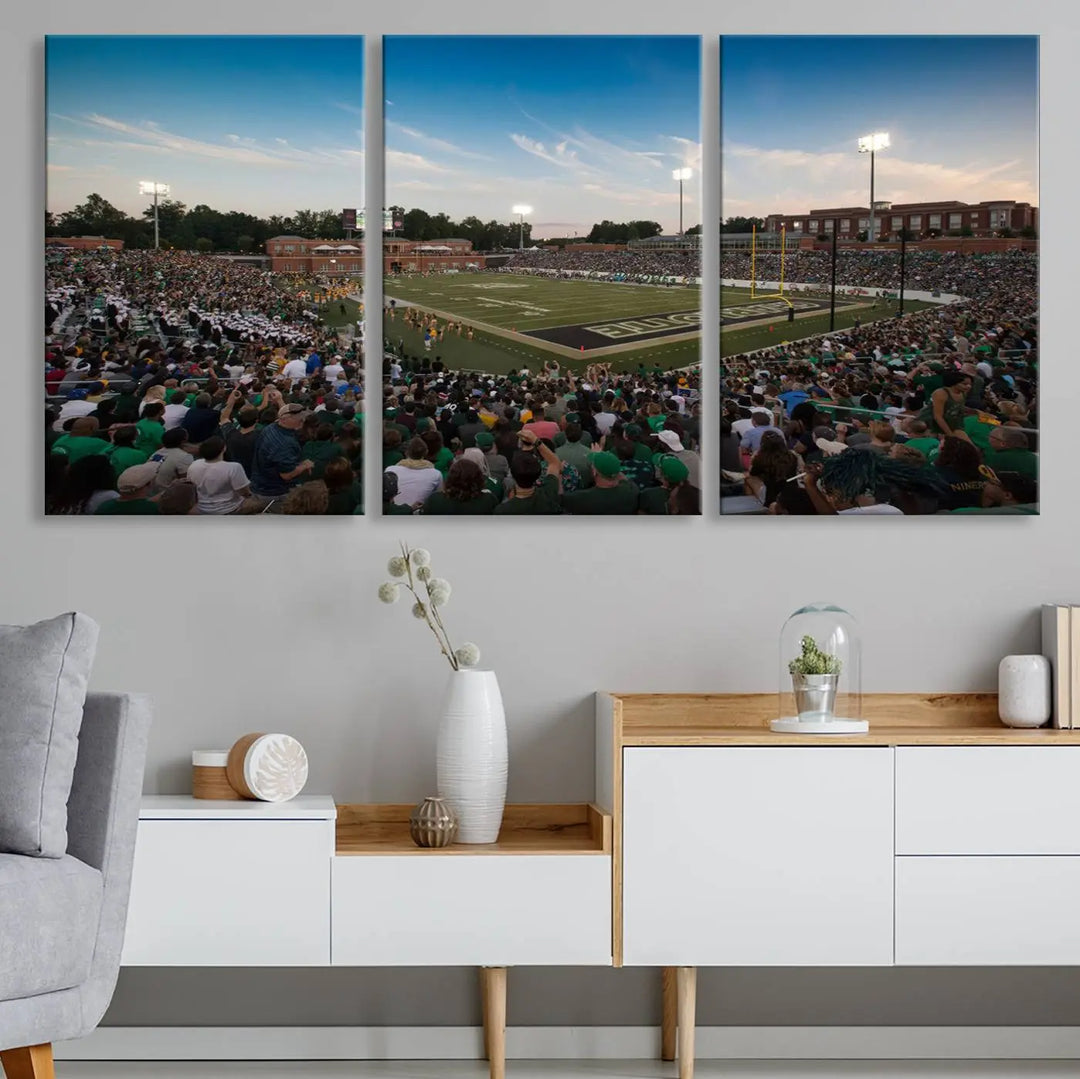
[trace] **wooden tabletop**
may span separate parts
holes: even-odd
[[[467,855],[585,855],[610,854],[612,847],[612,817],[590,804],[515,804],[506,806],[498,841],[492,844],[458,844],[436,849],[416,847],[410,835],[409,820],[413,805],[338,805],[336,851],[339,856],[385,855],[440,856]]]
[[[778,715],[779,699],[775,694],[612,694],[615,746],[662,746],[851,745],[874,746],[933,745],[1080,745],[1080,729],[1066,730],[1048,728],[1020,729],[1006,727],[998,718],[996,694],[863,694],[862,717],[868,720],[870,729],[867,734],[829,735],[783,734],[771,731],[768,723]]]

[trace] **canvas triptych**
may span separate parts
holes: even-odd
[[[694,36],[519,36],[384,37],[382,101],[365,101],[363,37],[49,37],[46,44],[45,513],[61,515],[608,515],[741,517],[1037,514],[1039,510],[1037,37],[723,37],[716,97],[719,130],[702,130],[702,40]],[[364,311],[366,245],[382,257],[382,310]],[[364,434],[381,431],[381,490],[364,490]],[[384,207],[367,206],[363,180],[367,153],[384,164]],[[720,317],[719,348],[702,352],[702,296]],[[382,145],[364,145],[365,118],[382,114]],[[702,250],[718,244],[720,276],[703,277]],[[719,145],[721,176],[707,168]]]

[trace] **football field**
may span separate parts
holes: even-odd
[[[731,356],[830,331],[830,302],[827,289],[814,293],[786,292],[784,298],[773,296],[751,296],[748,288],[722,288],[721,293],[721,351],[723,356]],[[878,319],[893,317],[896,312],[896,301],[865,296],[842,296],[838,294],[836,300],[834,329],[842,330],[852,327],[857,319],[864,325]],[[925,302],[905,299],[904,313],[912,313],[935,305]],[[789,312],[794,308],[794,321],[789,322]]]
[[[526,364],[535,371],[546,359],[579,368],[596,361],[611,363],[616,370],[636,369],[639,364],[671,370],[700,362],[700,289],[695,286],[657,286],[477,273],[464,273],[422,277],[389,277],[384,280],[384,307],[394,302],[384,321],[384,335],[395,347],[402,340],[406,354],[421,355],[424,351],[422,332],[405,327],[402,316],[405,308],[412,307],[435,316],[441,329],[447,321],[473,328],[473,340],[468,340],[467,331],[446,333],[434,343],[430,354],[439,355],[449,368],[502,373]]]

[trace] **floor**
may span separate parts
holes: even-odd
[[[57,1079],[295,1079],[464,1079],[485,1079],[489,1070],[481,1062],[393,1062],[161,1063],[67,1062],[57,1064]],[[695,1079],[926,1079],[1076,1079],[1080,1074],[1080,1061],[879,1062],[827,1061],[804,1062],[734,1061],[698,1061]],[[677,1065],[648,1061],[550,1061],[534,1062],[514,1060],[507,1063],[507,1079],[676,1079]]]

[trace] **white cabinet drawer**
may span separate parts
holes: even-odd
[[[896,851],[902,855],[1080,855],[1080,746],[960,746],[956,747],[897,747],[896,752]]]
[[[1075,914],[1080,907],[1080,858],[1069,857],[901,857],[896,859],[896,965],[1023,965],[1027,966],[1080,965],[1080,921]]]
[[[611,855],[432,854],[339,856],[333,860],[332,964],[352,966],[409,965],[422,966],[611,965]]]
[[[333,822],[321,820],[140,820],[138,828],[122,965],[243,966],[324,966],[330,962],[330,876]]]
[[[624,832],[623,948],[625,965],[751,966],[756,965],[891,965],[893,954],[893,751],[887,747],[815,747],[637,747],[624,750],[623,822]]]

